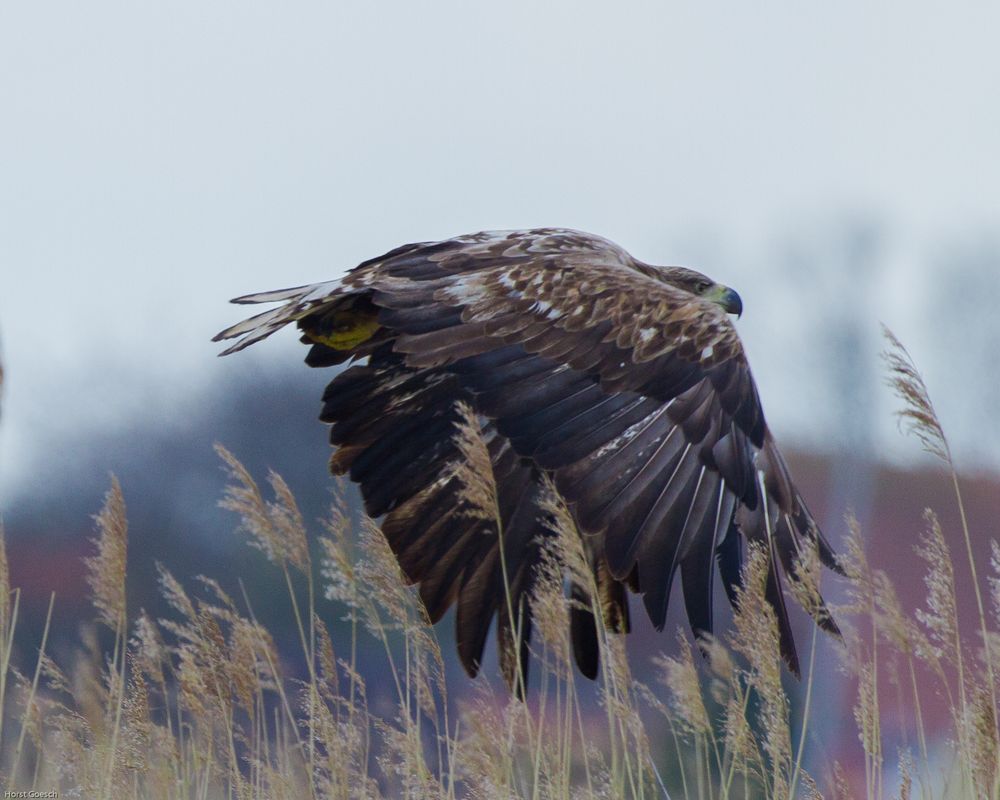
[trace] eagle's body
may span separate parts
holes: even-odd
[[[604,238],[562,229],[478,233],[440,242],[406,245],[354,268],[342,280],[240,298],[236,302],[283,302],[281,306],[224,330],[216,339],[241,337],[226,353],[241,349],[295,320],[311,347],[306,363],[325,366],[368,358],[337,374],[325,393],[322,419],[332,424],[332,471],[359,482],[369,514],[378,518],[408,580],[419,584],[421,596],[434,622],[456,603],[458,652],[470,675],[477,671],[492,617],[497,611],[501,641],[513,642],[502,581],[506,569],[515,608],[523,614],[522,665],[530,632],[529,596],[550,524],[541,508],[547,477],[565,501],[585,539],[600,596],[595,603],[613,629],[628,629],[626,587],[641,594],[654,626],[663,627],[673,575],[679,570],[687,613],[694,631],[711,631],[714,562],[731,600],[740,581],[742,538],[762,543],[771,558],[766,594],[778,618],[784,657],[798,669],[778,574],[789,571],[802,548],[816,545],[824,562],[835,568],[835,559],[801,499],[767,427],[741,342],[727,314],[741,309],[737,294],[688,269],[647,266]],[[465,512],[454,468],[463,454],[455,442],[465,403],[480,416],[498,490],[504,558],[494,524]],[[574,649],[582,672],[592,676],[597,670],[597,638],[586,595],[572,615]]]

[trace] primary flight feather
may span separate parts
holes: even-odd
[[[215,340],[236,339],[222,354],[238,351],[294,321],[310,349],[305,361],[315,367],[355,362],[335,377],[324,394],[321,419],[331,424],[332,470],[359,483],[368,513],[377,518],[407,578],[415,584],[433,622],[455,604],[458,653],[469,674],[476,675],[493,615],[497,615],[500,642],[513,643],[515,628],[522,634],[515,661],[503,648],[500,657],[509,684],[526,665],[531,626],[530,598],[546,537],[554,535],[552,519],[544,511],[547,488],[554,485],[585,539],[599,598],[576,586],[571,622],[575,658],[584,675],[598,673],[598,636],[590,608],[599,609],[611,630],[628,630],[627,588],[640,594],[653,625],[663,628],[673,577],[679,570],[687,615],[695,633],[712,632],[713,577],[717,569],[731,602],[740,583],[744,540],[759,542],[769,557],[766,597],[778,620],[782,654],[793,671],[799,670],[781,584],[803,549],[816,547],[824,564],[837,570],[836,560],[799,494],[769,431],[739,337],[728,316],[743,311],[739,295],[692,269],[647,265],[604,238],[563,228],[478,233],[432,243],[408,244],[359,265],[339,280],[236,298],[237,303],[282,303],[218,333]],[[456,438],[470,407],[478,417],[492,466],[502,538],[494,521],[467,513],[456,468],[464,457]],[[816,616],[825,629],[837,631],[828,613]]]

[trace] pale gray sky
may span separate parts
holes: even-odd
[[[995,371],[955,375],[936,329],[956,322],[928,316],[929,304],[949,282],[949,248],[1000,238],[1000,5],[982,2],[766,2],[749,4],[564,2],[136,3],[5,2],[0,16],[0,328],[9,384],[0,439],[0,490],[30,479],[33,453],[61,429],[87,430],[139,411],[181,425],[189,390],[238,365],[220,363],[208,338],[241,313],[224,302],[236,294],[324,279],[400,243],[488,228],[561,225],[599,232],[653,263],[690,263],[740,290],[747,310],[741,325],[772,425],[783,439],[823,443],[831,435],[830,386],[823,383],[826,319],[843,300],[835,274],[843,266],[841,233],[875,221],[879,272],[865,289],[864,331],[887,321],[914,349],[969,462],[1000,465],[997,436],[971,434],[960,396],[983,396],[1000,382]],[[275,357],[301,358],[291,333],[262,345]],[[880,437],[896,449],[887,396],[879,400]],[[995,249],[986,248],[981,270],[1000,275]]]

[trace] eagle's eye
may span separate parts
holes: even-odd
[[[695,285],[695,293],[699,295],[704,294],[712,285],[710,281],[704,280],[699,280]]]

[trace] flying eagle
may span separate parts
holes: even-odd
[[[688,268],[647,265],[604,238],[572,230],[548,229],[474,233],[438,242],[408,244],[359,265],[338,280],[236,298],[233,303],[283,303],[220,332],[214,340],[237,339],[222,355],[240,350],[295,321],[310,349],[305,361],[314,368],[354,362],[334,378],[324,393],[321,420],[331,424],[331,471],[359,483],[368,514],[377,517],[407,579],[415,584],[434,623],[455,604],[457,649],[467,673],[476,676],[493,616],[497,614],[503,673],[512,684],[516,663],[525,674],[531,629],[530,598],[546,537],[554,535],[552,516],[543,511],[546,493],[554,485],[584,537],[599,598],[574,585],[571,632],[576,662],[591,679],[598,671],[598,636],[591,608],[599,609],[610,629],[623,632],[630,627],[626,587],[640,595],[654,627],[663,629],[674,574],[679,571],[687,614],[694,633],[711,632],[715,568],[731,602],[740,583],[744,540],[762,543],[770,558],[765,594],[778,619],[782,656],[796,674],[798,663],[781,586],[803,548],[816,547],[824,565],[839,567],[797,489],[767,426],[742,344],[728,315],[743,311],[738,293]],[[469,408],[479,417],[496,481],[502,539],[494,523],[469,514],[455,472],[464,455],[455,439]],[[521,631],[520,647],[504,648],[515,640],[503,584],[505,571]],[[818,623],[836,633],[828,613]]]

